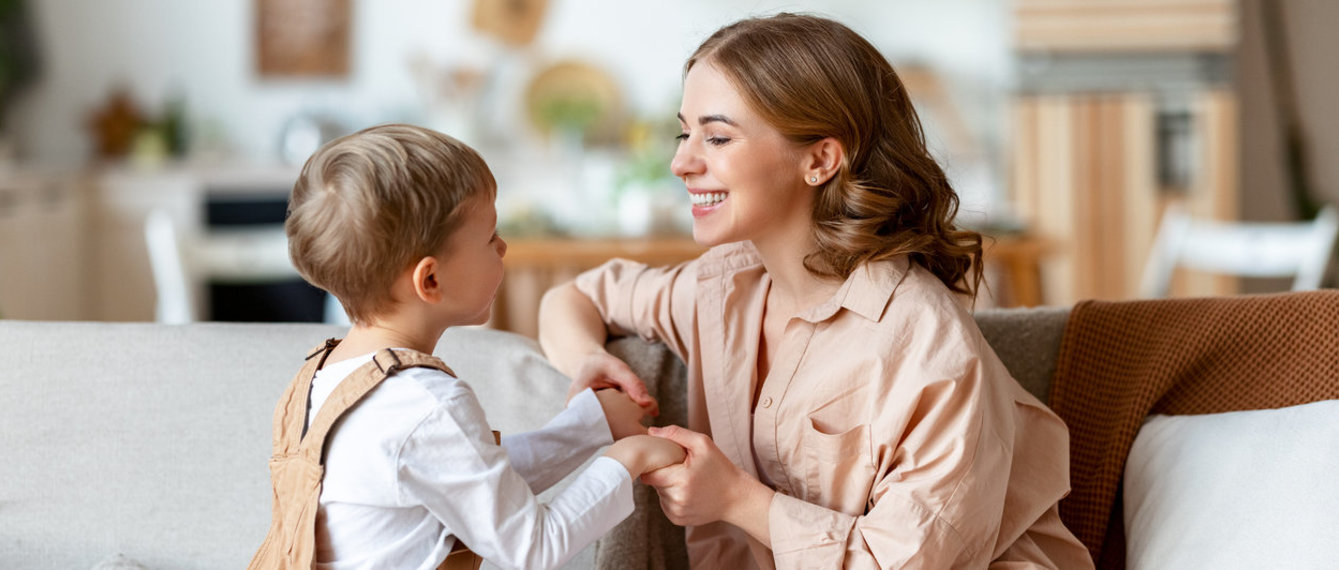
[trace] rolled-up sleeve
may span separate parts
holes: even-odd
[[[793,568],[955,568],[961,566],[953,561],[964,551],[964,546],[953,528],[918,504],[897,496],[886,497],[865,516],[852,516],[784,495],[776,495],[769,513],[774,558],[778,569]],[[898,553],[900,561],[890,564],[876,556],[876,552]]]
[[[596,268],[580,274],[575,281],[576,288],[591,300],[613,334],[620,335],[634,334],[646,340],[662,341],[683,359],[685,353],[686,336],[690,336],[693,317],[695,274],[696,261],[663,267],[651,267],[644,264],[623,259],[614,259]]]

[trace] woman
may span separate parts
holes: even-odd
[[[925,146],[918,119],[892,66],[867,41],[839,23],[816,17],[785,14],[733,23],[707,39],[685,65],[680,144],[670,167],[691,192],[695,241],[713,248],[688,264],[658,269],[617,259],[547,293],[541,309],[541,343],[556,365],[575,379],[573,388],[614,384],[651,409],[643,385],[602,347],[610,334],[634,334],[665,342],[689,369],[689,426],[652,430],[686,447],[687,461],[648,475],[671,522],[687,525],[690,560],[697,568],[800,567],[1092,567],[1088,553],[1060,521],[1056,504],[1068,491],[1067,432],[1059,419],[1015,382],[981,336],[964,304],[975,294],[981,274],[981,236],[954,226],[958,198]]]

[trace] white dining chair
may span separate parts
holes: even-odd
[[[1339,230],[1339,214],[1334,205],[1326,205],[1313,221],[1284,223],[1210,221],[1191,217],[1181,204],[1167,207],[1142,277],[1140,295],[1146,299],[1168,296],[1174,270],[1179,267],[1215,274],[1256,277],[1293,278],[1291,289],[1296,291],[1320,288],[1330,264]]]
[[[289,258],[287,240],[282,226],[238,229],[215,229],[199,235],[192,235],[179,231],[172,216],[166,210],[154,209],[145,221],[145,238],[157,296],[156,319],[160,323],[181,324],[200,320],[205,287],[209,283],[250,284],[282,281],[300,277]],[[323,312],[325,323],[348,325],[348,319],[338,301],[327,293]]]

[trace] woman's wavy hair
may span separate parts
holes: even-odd
[[[818,251],[804,260],[807,268],[816,274],[846,278],[859,265],[904,254],[934,274],[953,291],[974,297],[982,280],[982,235],[953,225],[960,200],[926,146],[921,124],[903,85],[888,60],[864,38],[838,22],[814,16],[783,13],[774,16],[742,20],[722,28],[706,40],[685,63],[684,74],[700,62],[708,62],[732,81],[754,111],[790,140],[803,146],[830,137],[840,142],[846,154],[836,173],[820,188],[812,218]]]

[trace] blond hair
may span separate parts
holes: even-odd
[[[846,154],[835,175],[821,187],[812,216],[812,231],[819,247],[804,263],[815,274],[845,278],[859,265],[904,254],[933,273],[953,291],[974,296],[982,279],[981,234],[954,226],[959,197],[926,147],[921,125],[903,85],[888,60],[864,38],[838,22],[813,16],[782,13],[775,16],[742,20],[721,29],[708,38],[685,63],[684,74],[699,62],[707,62],[729,78],[755,112],[795,144],[810,144],[830,137],[841,143]]]
[[[329,142],[313,154],[304,165],[290,198],[285,226],[291,260],[305,280],[337,297],[354,323],[365,323],[390,305],[393,280],[423,257],[438,254],[457,225],[463,201],[483,191],[492,199],[496,191],[496,181],[481,157],[471,148],[448,135],[413,125],[393,124],[368,128]]]

